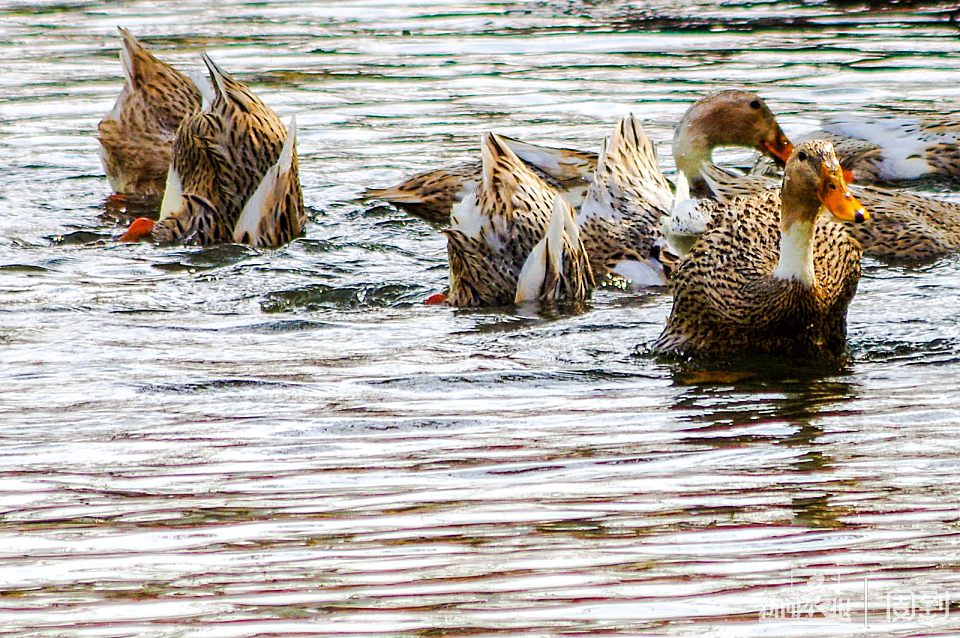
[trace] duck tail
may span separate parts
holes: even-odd
[[[246,85],[234,78],[215,63],[205,51],[201,56],[209,72],[213,97],[209,101],[210,105],[220,100],[229,102],[245,113],[249,113],[259,109],[267,109],[266,105],[256,96],[252,93]],[[204,98],[205,105],[208,101],[206,94]]]
[[[292,116],[287,130],[287,134],[278,161],[267,170],[254,193],[247,201],[233,230],[234,242],[258,245],[264,220],[271,218],[282,203],[290,184],[291,172],[295,155],[297,129],[295,116]]]
[[[554,200],[550,219],[544,236],[534,247],[524,263],[519,275],[515,299],[516,303],[555,299],[563,270],[564,246],[564,233],[575,233],[569,239],[573,242],[579,242],[579,232],[572,218],[572,209],[558,194]]]
[[[611,165],[620,164],[625,165],[633,178],[632,183],[639,188],[644,199],[664,209],[668,208],[672,199],[670,184],[666,179],[659,166],[655,146],[645,133],[641,125],[632,114],[620,119],[606,151],[607,163]]]
[[[126,81],[133,87],[139,86],[148,67],[152,64],[159,64],[158,60],[148,51],[142,45],[128,30],[122,27],[118,27],[122,42],[120,57]]]
[[[659,216],[669,212],[672,200],[672,191],[658,164],[655,148],[634,117],[630,114],[619,121],[613,135],[603,145],[593,180],[578,217],[581,227],[590,218],[595,216],[609,219],[620,218],[625,214],[622,202],[630,202],[630,215],[638,217],[637,222],[655,223]]]
[[[482,197],[492,198],[497,196],[497,192],[506,189],[505,181],[515,180],[519,171],[527,171],[522,162],[502,141],[495,133],[487,132],[481,137],[481,181],[457,203],[453,206],[450,216],[451,229],[455,230],[470,238],[480,237],[483,228],[490,219],[481,202]]]

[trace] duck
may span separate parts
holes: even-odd
[[[907,117],[884,117],[878,118],[856,113],[836,113],[822,119],[821,126],[826,133],[839,140],[852,159],[848,163],[860,183],[908,181],[930,176],[960,179],[960,114]]]
[[[154,56],[127,30],[120,27],[121,45],[120,56],[125,82],[113,109],[98,124],[98,135],[101,162],[111,187],[116,194],[158,199],[163,194],[168,167],[172,158],[174,142],[178,125],[189,115],[200,110],[201,104],[201,92],[189,77]]]
[[[699,175],[699,167],[703,162],[712,160],[713,149],[724,146],[735,146],[751,148],[772,156],[781,164],[788,158],[793,147],[762,98],[753,92],[730,88],[697,100],[687,111],[676,128],[673,147],[678,169],[685,173],[695,194],[706,195],[705,183]],[[427,221],[438,224],[449,223],[450,206],[461,200],[479,182],[481,169],[479,163],[468,163],[449,169],[440,169],[418,174],[392,187],[367,189],[361,198],[383,200]],[[551,184],[576,208],[582,203],[597,166],[598,154],[580,150],[539,146],[500,136],[516,155],[531,166],[543,180]]]
[[[594,175],[583,203],[578,210],[576,221],[596,279],[607,276],[620,278],[634,288],[668,285],[669,267],[660,251],[662,247],[660,220],[671,208],[674,198],[671,186],[659,168],[655,146],[631,113],[619,121],[612,135],[602,146]]]
[[[862,247],[840,222],[861,224],[871,216],[849,190],[831,143],[812,139],[797,146],[786,164],[781,189],[765,190],[752,196],[735,198],[729,204],[717,206],[708,228],[679,263],[673,278],[673,305],[665,327],[654,348],[671,358],[710,359],[746,354],[763,354],[787,357],[841,358],[845,349],[847,308],[854,297],[861,272]]]
[[[298,173],[295,117],[286,128],[276,113],[247,87],[224,71],[204,53],[202,57],[211,78],[210,94],[205,96],[203,108],[183,121],[177,132],[158,221],[142,218],[135,220],[120,240],[133,241],[149,238],[159,243],[179,242],[206,245],[235,242],[260,247],[278,247],[302,234],[306,219]]]
[[[850,233],[861,243],[865,255],[886,263],[923,264],[960,252],[960,203],[939,199],[918,193],[890,189],[875,185],[852,184],[849,189],[874,216],[873,223],[850,228]],[[753,194],[778,187],[774,180],[756,175],[739,175],[713,165],[705,165],[703,173],[715,195],[720,201],[729,201],[736,197]]]
[[[587,300],[595,284],[589,261],[576,225],[572,206],[554,189],[529,168],[500,136],[487,132],[481,138],[481,176],[476,188],[453,208],[449,227],[442,232],[446,235],[449,269],[449,291],[445,297],[446,304],[457,307],[496,306],[530,302],[571,302]]]

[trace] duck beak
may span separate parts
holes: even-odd
[[[759,149],[764,153],[774,158],[779,166],[783,167],[793,151],[793,145],[781,130],[778,127],[773,138],[762,142]]]
[[[119,241],[126,242],[136,242],[150,235],[153,230],[155,223],[152,219],[140,217],[134,220],[128,229],[119,239]]]
[[[821,181],[818,193],[820,200],[836,219],[847,222],[863,222],[870,219],[870,215],[850,191],[844,179],[843,173],[838,164],[829,169],[825,162],[821,167]]]
[[[847,184],[854,183],[856,182],[854,170],[850,169],[843,169],[842,172],[844,179]]]

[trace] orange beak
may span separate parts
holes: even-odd
[[[121,242],[136,242],[150,235],[155,225],[155,221],[150,219],[141,217],[134,220],[128,229],[119,239]]]
[[[851,169],[843,169],[842,172],[844,179],[848,184],[856,182],[854,171]]]
[[[792,144],[779,127],[773,140],[766,140],[760,144],[759,150],[769,155],[777,160],[777,165],[784,166],[786,162],[792,153],[794,148]]]
[[[847,186],[841,169],[836,165],[831,169],[825,164],[821,164],[821,183],[817,193],[823,204],[835,218],[841,221],[861,223],[869,219],[870,215],[853,195]]]

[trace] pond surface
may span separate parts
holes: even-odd
[[[541,2],[114,2],[0,2],[0,454],[0,635],[54,636],[448,635],[955,636],[960,625],[960,261],[952,259],[913,269],[869,262],[849,315],[850,363],[838,372],[784,364],[764,370],[692,371],[660,363],[649,352],[670,308],[666,294],[600,290],[585,313],[541,316],[529,311],[459,311],[420,303],[446,283],[445,241],[437,230],[386,205],[355,201],[363,187],[387,185],[413,172],[474,158],[481,132],[492,129],[529,140],[596,150],[620,115],[638,115],[669,170],[672,127],[693,99],[715,89],[740,85],[760,91],[792,136],[807,133],[830,111],[932,112],[956,109],[960,98],[960,42],[953,3]],[[131,217],[109,206],[94,131],[121,88],[117,25],[127,27],[174,66],[199,72],[201,49],[254,88],[284,119],[298,115],[302,186],[311,217],[305,237],[282,249],[162,247],[113,241]],[[947,183],[917,186],[959,200]]]

